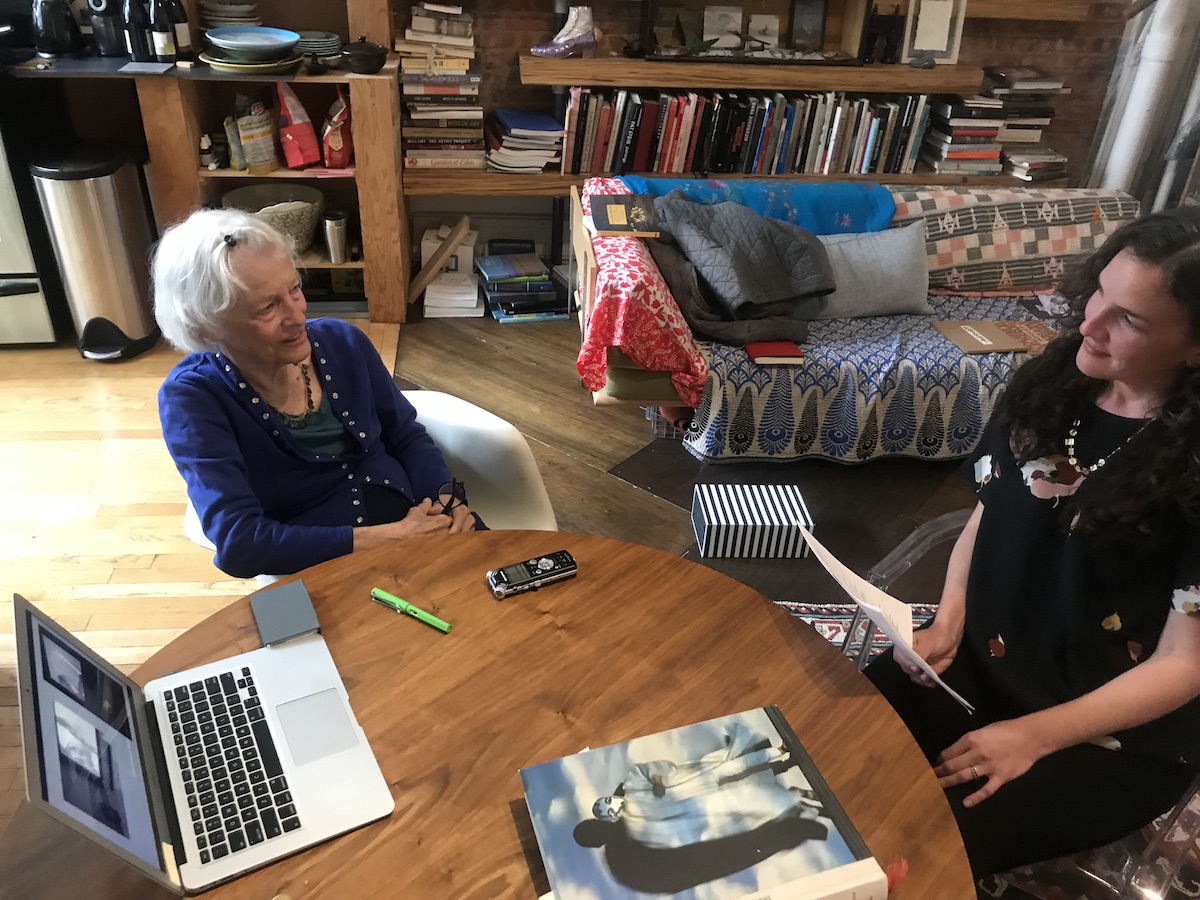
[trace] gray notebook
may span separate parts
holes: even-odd
[[[320,625],[303,580],[278,585],[251,595],[251,606],[263,646],[268,646],[307,634],[320,631]]]

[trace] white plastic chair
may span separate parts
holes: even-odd
[[[1172,883],[1189,854],[1194,854],[1200,834],[1200,777],[1196,779],[1175,806],[1145,830],[1091,851],[1019,868],[996,877],[1042,900],[1058,900],[1065,897],[1112,898],[1157,898],[1171,896]],[[973,510],[967,509],[947,513],[921,525],[868,572],[868,581],[886,592],[894,581],[934,546],[957,539]],[[860,670],[867,663],[874,627],[868,619],[860,642],[856,637],[860,620],[856,616],[843,645],[843,653],[858,660]]]
[[[558,530],[555,514],[535,460],[526,440],[514,426],[505,420],[460,398],[442,392],[417,390],[401,392],[417,410],[418,419],[443,454],[454,476],[466,486],[469,507],[480,515],[488,527],[494,530]],[[197,513],[189,500],[184,517],[184,535],[200,546],[215,551],[215,546],[204,533]],[[278,581],[278,576],[258,575],[257,580],[261,586]]]
[[[496,415],[456,396],[436,391],[415,390],[401,392],[417,411],[417,418],[442,452],[455,478],[465,483],[469,508],[479,514],[489,528],[496,530],[558,530],[556,518],[538,467],[527,442],[515,426]]]

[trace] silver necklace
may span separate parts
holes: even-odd
[[[291,414],[273,407],[274,412],[281,417],[287,426],[294,429],[303,429],[307,426],[315,410],[308,364],[300,362],[299,367],[304,383],[306,403],[306,411],[300,414]]]
[[[1068,432],[1064,442],[1067,461],[1078,473],[1085,476],[1094,473],[1100,469],[1117,453],[1144,429],[1149,424],[1148,420],[1115,449],[1089,466],[1081,466],[1075,454],[1075,442],[1082,419],[1076,418]]]

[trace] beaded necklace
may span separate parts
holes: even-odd
[[[299,414],[291,414],[273,407],[273,411],[280,416],[288,427],[295,429],[301,429],[306,428],[315,411],[313,399],[311,381],[309,373],[309,367],[307,363],[299,363],[299,367],[304,383],[306,403],[306,412]]]
[[[1079,474],[1086,476],[1094,473],[1103,467],[1106,463],[1110,459],[1146,428],[1150,421],[1149,419],[1112,451],[1089,466],[1080,466],[1075,453],[1075,440],[1078,434],[1078,430],[1081,424],[1081,419],[1076,418],[1068,432],[1064,442],[1067,461]]]

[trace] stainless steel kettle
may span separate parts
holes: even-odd
[[[35,50],[40,57],[54,57],[70,55],[78,52],[82,47],[82,35],[68,0],[32,0],[32,15]]]

